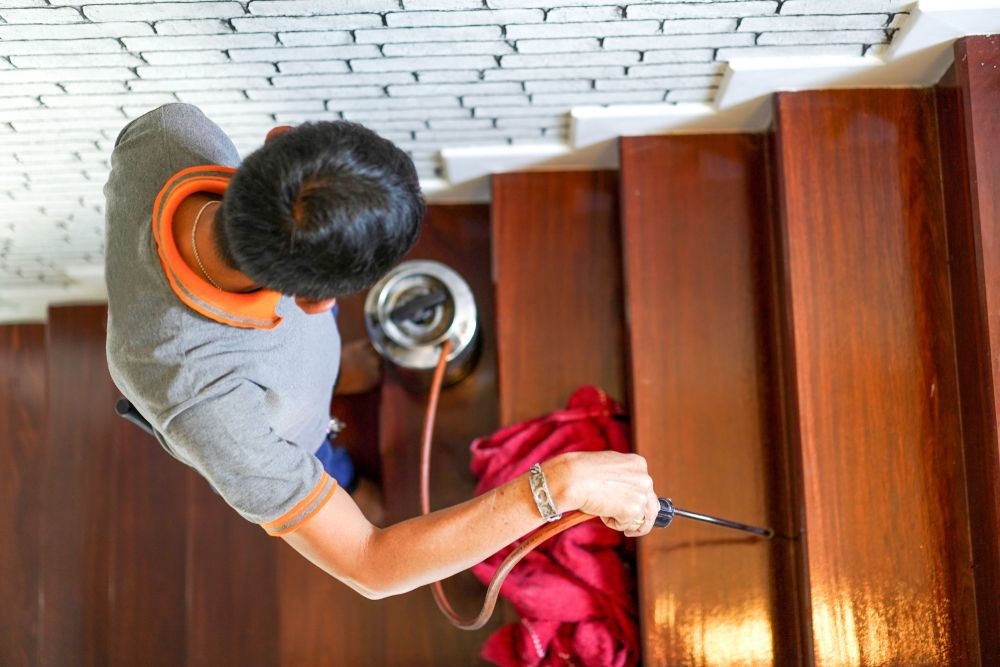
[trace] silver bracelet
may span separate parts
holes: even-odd
[[[548,522],[552,522],[560,519],[563,515],[558,512],[547,484],[545,476],[540,464],[536,463],[529,469],[529,482],[532,494],[539,512],[542,517]]]

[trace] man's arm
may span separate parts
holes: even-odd
[[[379,530],[367,521],[348,494],[339,488],[329,502],[300,528],[282,538],[313,563],[369,599],[377,599],[406,592],[457,573],[480,562],[545,523],[535,506],[525,474],[470,501]],[[608,451],[563,455],[542,464],[559,511],[577,509],[603,517],[606,524],[620,530],[628,528],[634,518],[647,514],[646,524],[635,530],[626,531],[626,535],[639,536],[650,531],[659,506],[642,457]]]

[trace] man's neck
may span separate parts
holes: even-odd
[[[219,206],[220,196],[199,192],[185,198],[178,207],[173,219],[173,228],[176,244],[185,263],[198,275],[227,292],[247,292],[258,288],[254,281],[238,270],[230,267],[224,260],[218,250],[215,221]]]

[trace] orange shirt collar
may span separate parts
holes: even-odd
[[[276,315],[276,307],[282,295],[277,291],[261,290],[250,293],[232,293],[217,289],[185,263],[177,247],[173,232],[173,218],[180,203],[188,196],[196,192],[206,192],[223,195],[236,169],[215,165],[190,167],[173,175],[160,191],[155,201],[152,221],[154,234],[162,267],[175,294],[189,307],[212,320],[229,325],[243,328],[274,329],[282,319]]]

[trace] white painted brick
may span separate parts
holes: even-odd
[[[127,83],[130,90],[138,92],[171,92],[183,90],[206,90],[229,89],[262,88],[269,85],[267,78],[239,77],[209,78],[194,77],[183,79],[149,80],[132,80]]]
[[[450,95],[459,96],[472,94],[489,95],[495,95],[518,94],[522,92],[521,84],[513,82],[471,82],[469,83],[435,84],[393,85],[388,86],[388,91],[391,97],[421,97],[431,95]]]
[[[664,94],[663,90],[652,90],[650,91],[592,92],[578,93],[537,93],[532,95],[532,102],[541,105],[563,105],[620,104],[655,102],[662,101]]]
[[[858,45],[808,45],[806,46],[770,46],[738,47],[721,49],[716,53],[719,60],[727,61],[736,57],[794,57],[814,55],[834,55],[857,56],[862,55],[862,47]]]
[[[505,25],[513,23],[526,23],[541,22],[544,18],[544,12],[540,10],[529,10],[484,10],[462,11],[414,11],[390,13],[386,15],[386,24],[391,27],[407,27],[471,26],[480,25]]]
[[[481,130],[493,127],[493,121],[489,119],[469,119],[445,120],[431,119],[428,123],[430,129],[437,130]]]
[[[648,64],[694,62],[712,61],[714,58],[715,50],[711,49],[680,49],[676,50],[666,50],[648,51],[643,54],[643,63]]]
[[[506,41],[475,41],[463,42],[459,41],[403,43],[393,43],[385,44],[382,48],[382,53],[387,56],[459,55],[501,55],[513,53],[514,49]]]
[[[68,54],[88,54],[113,53],[123,51],[122,46],[115,39],[83,39],[79,40],[54,40],[0,41],[0,55],[6,56],[13,55]]]
[[[418,81],[423,83],[462,82],[472,82],[480,80],[480,76],[478,70],[440,70],[436,71],[419,71],[415,72]]]
[[[721,62],[698,62],[694,63],[660,64],[638,65],[630,67],[628,73],[629,78],[675,76],[706,74],[721,74],[726,66]]]
[[[279,41],[284,45],[289,47],[302,46],[334,46],[350,44],[354,41],[350,32],[344,31],[330,31],[316,32],[285,32],[279,33]]]
[[[691,34],[701,34],[731,32],[735,30],[737,25],[737,19],[731,18],[681,18],[664,21],[662,29],[663,34],[668,35]]]
[[[518,95],[471,95],[462,97],[462,104],[466,107],[471,107],[483,105],[513,105],[517,106],[529,104],[529,98],[525,93]]]
[[[344,118],[350,120],[355,120],[363,122],[368,121],[413,119],[424,119],[427,115],[426,110],[419,108],[377,111],[355,110],[345,110],[343,114]],[[465,118],[470,117],[470,110],[459,108],[441,109],[434,111],[435,118]]]
[[[111,37],[115,38],[131,36],[149,35],[153,34],[153,29],[149,24],[138,22],[113,22],[111,23],[87,23],[63,25],[0,25],[0,40],[71,40],[104,37]]]
[[[395,109],[414,109],[414,100],[405,98],[358,98],[356,99],[334,99],[327,102],[326,109],[332,111],[343,111],[349,109],[355,110],[360,109],[384,110]],[[457,97],[441,96],[424,97],[420,100],[419,107],[425,109],[445,109],[459,107],[459,101]]]
[[[227,23],[219,19],[184,19],[155,21],[154,26],[157,34],[164,35],[187,35],[218,34],[228,34],[233,31]]]
[[[144,79],[181,79],[189,77],[269,76],[275,72],[275,66],[270,63],[223,63],[219,64],[175,66],[146,66],[137,68],[138,75]]]
[[[412,74],[401,72],[397,73],[371,74],[360,74],[356,73],[346,74],[279,76],[274,77],[274,88],[291,88],[321,86],[356,85],[366,85],[371,84],[386,85],[394,83],[412,83],[414,79]]]
[[[582,92],[593,88],[591,80],[582,80],[566,79],[568,80],[548,81],[528,81],[524,82],[524,87],[527,92]]]
[[[434,10],[443,9],[447,10],[474,9],[482,7],[482,0],[403,0],[404,9],[409,10]]]
[[[546,53],[580,53],[600,50],[600,44],[597,38],[568,38],[566,39],[554,39],[520,40],[516,42],[517,51],[523,54]]]
[[[83,14],[89,19],[96,22],[126,20],[140,20],[151,21],[171,19],[218,18],[222,19],[242,16],[246,13],[238,2],[203,2],[162,2],[135,4],[107,5],[91,5],[83,8]]]
[[[609,78],[624,75],[624,67],[618,66],[603,66],[599,67],[560,67],[517,69],[505,69],[485,70],[483,79],[494,81],[509,81],[553,79],[558,80],[568,78]]]
[[[90,54],[82,57],[78,55],[48,55],[12,56],[11,61],[15,67],[26,69],[31,68],[74,68],[107,67],[118,66],[131,67],[145,64],[140,59],[128,53],[113,53],[111,54]]]
[[[601,22],[567,23],[532,25],[511,25],[506,28],[506,35],[508,39],[518,40],[522,39],[539,38],[599,37],[617,35],[632,35],[651,34],[657,32],[660,25],[660,21],[620,21],[616,22]]]
[[[246,102],[247,98],[243,95],[242,91],[235,90],[221,91],[184,91],[176,93],[176,97],[182,102],[199,105],[215,103],[238,102]]]
[[[486,138],[493,139],[524,138],[541,136],[541,128],[498,129],[492,128],[488,130],[422,130],[415,133],[416,142],[440,142],[445,143],[473,141]]]
[[[144,51],[141,55],[148,64],[158,65],[208,64],[228,62],[229,58],[223,51]]]
[[[127,37],[123,39],[126,47],[131,51],[221,49],[267,47],[276,46],[276,40],[274,36],[269,34],[229,34],[227,35],[165,36],[135,37]]]
[[[29,82],[27,83],[15,83],[8,85],[0,85],[0,97],[18,97],[22,95],[57,95],[63,92],[53,83],[43,83]]]
[[[110,106],[106,105],[97,107],[81,107],[55,108],[8,110],[4,112],[4,119],[8,121],[29,120],[99,119],[124,118],[121,110]]]
[[[905,10],[915,4],[913,0],[786,0],[781,7],[781,14],[834,14],[889,13]]]
[[[617,6],[598,6],[592,7],[557,8],[549,10],[546,16],[546,22],[573,22],[596,21],[614,21],[623,17],[623,12],[621,8]]]
[[[0,110],[7,109],[25,109],[38,108],[41,106],[37,99],[33,97],[0,97]]]
[[[127,90],[125,83],[118,81],[101,81],[97,82],[70,82],[62,85],[66,92],[72,94],[100,94],[126,92]]]
[[[128,80],[133,76],[131,71],[125,68],[90,68],[56,69],[6,70],[0,72],[0,85],[11,83],[57,83],[65,81],[91,81],[114,80]]]
[[[640,48],[633,44],[629,44],[629,40],[642,39],[649,40],[649,45],[641,50],[664,49],[709,48],[718,48],[728,46],[744,46],[754,44],[754,35],[747,33],[713,33],[709,34],[692,34],[668,35],[657,38],[609,38],[605,40],[604,49],[611,49],[625,48],[630,49]]]
[[[308,101],[298,100],[285,102],[277,101],[255,101],[245,100],[238,102],[223,102],[219,103],[205,102],[199,105],[202,111],[210,117],[252,114],[264,114],[294,112],[304,113],[324,110],[323,102],[317,101]]]
[[[41,7],[48,6],[46,0],[0,0],[0,9],[15,8]]]
[[[285,47],[261,49],[229,49],[229,56],[233,61],[242,62],[254,62],[319,60],[330,59],[334,60],[358,57],[379,57],[379,49],[373,45],[345,45],[343,46],[308,47]]]
[[[487,6],[494,9],[515,8],[539,8],[548,9],[554,6],[562,7],[569,6],[588,6],[596,4],[607,4],[607,2],[600,3],[599,0],[491,0],[486,0]],[[636,4],[644,2],[661,2],[664,0],[633,0],[633,2],[623,3],[621,4]]]
[[[35,8],[0,10],[0,16],[7,24],[59,24],[83,22],[84,18],[78,10],[70,7],[63,7],[59,8]]]
[[[757,45],[790,45],[813,44],[850,44],[855,43],[874,44],[887,41],[888,37],[884,30],[856,30],[814,31],[794,31],[763,33],[757,36]]]
[[[639,53],[624,51],[577,53],[517,55],[503,56],[500,61],[503,68],[519,68],[606,65],[626,65],[639,62]]]
[[[278,63],[279,71],[283,74],[325,74],[346,73],[350,71],[346,61],[342,60],[333,60],[329,61],[295,61]]]
[[[238,32],[278,32],[344,30],[378,27],[382,25],[381,17],[376,14],[350,14],[346,15],[306,17],[253,17],[232,19],[231,22]]]
[[[383,97],[385,92],[383,87],[374,85],[362,86],[316,86],[305,88],[277,88],[257,90],[247,90],[246,93],[249,98],[255,100],[293,100],[297,99],[310,100],[323,100],[374,97]]]
[[[607,80],[599,80],[595,82],[595,89],[601,91],[628,91],[639,90],[689,88],[705,88],[717,86],[721,80],[721,75],[703,75],[699,76],[656,77]]]
[[[249,9],[252,14],[271,16],[306,16],[368,12],[377,12],[390,11],[399,9],[399,0],[255,0],[249,3]]]
[[[491,68],[496,66],[496,60],[491,56],[449,56],[429,57],[397,58],[385,58],[365,60],[351,60],[351,68],[357,72],[376,72],[409,71],[417,69],[466,69],[470,68],[479,69]]]
[[[662,18],[666,19],[697,18],[744,17],[775,14],[779,3],[773,1],[741,0],[725,2],[705,2],[689,4],[681,4],[631,5],[626,8],[626,16],[630,19]]]
[[[535,127],[540,128],[551,128],[562,129],[568,126],[569,122],[569,117],[564,113],[556,115],[515,117],[513,118],[498,118],[494,121],[497,127],[503,129],[531,128]]]
[[[671,90],[667,95],[666,101],[669,103],[680,102],[711,102],[715,97],[717,93],[717,88],[693,88],[691,89],[683,89]]]
[[[475,118],[496,118],[498,123],[504,118],[523,117],[534,117],[547,115],[566,114],[568,108],[564,105],[553,106],[530,105],[526,107],[516,106],[491,106],[487,107],[483,106],[477,107],[472,111]]]
[[[13,67],[7,59],[1,58],[0,59],[0,70],[9,70],[13,68]]]
[[[136,105],[160,105],[178,101],[171,93],[119,93],[121,94],[63,95],[42,96],[42,103],[51,108],[83,108],[98,107],[111,108],[127,104]]]
[[[358,43],[365,43],[382,44],[403,42],[496,40],[502,38],[502,32],[499,26],[462,26],[458,27],[420,28],[404,28],[373,30],[357,30],[354,37]]]
[[[744,19],[739,26],[739,31],[759,32],[772,31],[836,30],[874,29],[883,27],[887,24],[889,16],[885,14],[867,14],[865,15],[833,16],[779,16],[755,17]]]

